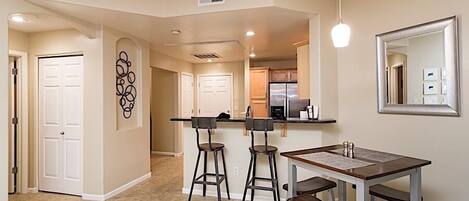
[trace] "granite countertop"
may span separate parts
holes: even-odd
[[[298,123],[317,124],[325,124],[336,123],[336,120],[332,119],[326,119],[312,120],[308,120],[297,118],[287,118],[286,120],[282,120],[278,119],[279,120],[274,120],[274,123]],[[238,118],[234,117],[236,118],[224,119],[217,119],[217,122],[245,122],[245,118]],[[171,118],[170,121],[180,121],[187,122],[191,121],[191,118]]]

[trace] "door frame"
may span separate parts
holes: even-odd
[[[234,115],[234,110],[233,112],[234,104],[234,87],[233,89],[234,83],[234,78],[233,73],[209,73],[207,74],[199,74],[197,75],[196,86],[196,91],[197,95],[196,100],[197,100],[196,105],[196,110],[195,114],[200,115],[199,111],[200,109],[199,99],[200,89],[200,78],[206,76],[229,76],[231,77],[230,88],[231,96],[230,101],[230,105],[231,117],[235,116]]]
[[[28,137],[29,129],[29,124],[28,120],[29,116],[28,103],[29,98],[28,87],[28,56],[27,52],[20,51],[16,50],[9,50],[9,56],[12,56],[20,58],[20,64],[21,65],[17,66],[18,72],[18,97],[18,108],[19,114],[18,131],[18,169],[17,192],[22,193],[28,193],[29,189],[28,187],[29,175],[28,167],[29,157],[29,135]]]
[[[188,76],[192,77],[193,83],[192,89],[193,93],[192,102],[192,115],[195,115],[195,100],[194,102],[195,96],[195,87],[194,82],[195,84],[194,75],[194,74],[186,72],[181,72],[179,78],[180,85],[179,83],[180,89],[180,95],[179,104],[181,107],[179,110],[179,115],[182,116],[183,108],[182,108],[183,97],[182,93],[183,94],[182,76]]]
[[[193,73],[184,72],[180,72],[178,78],[179,76],[179,95],[179,106],[178,115],[182,117],[183,107],[182,108],[183,96],[183,86],[182,77],[184,76],[188,76],[192,77],[193,82],[192,91],[192,108],[193,110],[192,115],[196,115],[196,111],[195,105],[196,107],[195,98],[195,86],[196,81]],[[177,143],[179,143],[177,147],[178,153],[179,151],[178,156],[182,156],[184,153],[184,148],[183,144],[184,144],[183,124],[182,122],[178,122],[177,130],[179,138],[177,139]]]
[[[35,158],[34,163],[35,169],[34,174],[35,172],[35,187],[29,190],[30,192],[35,193],[39,192],[39,132],[39,74],[39,59],[43,58],[62,57],[81,56],[83,57],[82,78],[82,97],[83,109],[82,113],[84,114],[85,107],[84,106],[84,88],[85,80],[84,76],[85,76],[84,72],[85,64],[85,56],[84,52],[71,52],[67,53],[52,54],[36,55],[34,57],[34,63],[35,61],[34,68],[35,73],[34,80],[34,86],[35,90],[34,97],[35,114],[34,121],[35,124],[34,135],[36,139],[35,142]],[[85,139],[84,132],[84,115],[82,115],[82,127],[83,125],[82,134],[81,152],[82,160],[81,174],[82,176],[81,180],[82,186],[82,197],[84,193],[84,160],[85,162],[84,155],[84,137]]]

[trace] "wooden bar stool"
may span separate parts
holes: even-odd
[[[300,195],[300,196],[292,198],[290,198],[286,201],[321,201],[321,200],[317,198],[310,195]]]
[[[302,195],[313,195],[315,198],[317,193],[324,191],[329,191],[329,196],[328,196],[330,201],[334,201],[335,199],[333,189],[338,186],[335,182],[325,179],[321,177],[312,177],[312,178],[302,181],[298,182],[297,185],[297,190],[296,194],[301,196]],[[284,184],[283,187],[284,190],[288,191],[288,184]]]
[[[220,184],[225,181],[228,199],[230,199],[230,197],[226,167],[224,152],[225,145],[218,143],[212,143],[211,135],[212,129],[216,129],[216,117],[192,117],[192,127],[195,128],[197,136],[198,155],[192,183],[190,192],[189,197],[189,201],[191,201],[194,185],[195,184],[203,184],[203,196],[206,197],[206,191],[207,185],[213,185],[217,187],[217,191],[218,201],[221,201],[221,191]],[[207,173],[207,152],[213,152],[214,156],[215,169],[215,173]],[[200,144],[200,138],[199,129],[206,129],[208,134],[208,143]],[[200,158],[202,151],[204,154],[204,170],[203,174],[197,177],[198,168],[200,160]],[[223,167],[224,174],[219,174],[218,161],[218,153],[221,152]],[[215,182],[206,181],[208,176],[215,177]]]
[[[251,147],[249,148],[251,155],[250,163],[243,195],[243,201],[245,201],[248,188],[251,189],[251,201],[254,201],[254,196],[255,190],[272,191],[273,195],[274,201],[280,201],[280,198],[277,169],[276,164],[276,155],[278,148],[273,146],[268,146],[268,132],[274,130],[273,121],[272,119],[259,119],[247,118],[245,122],[246,130],[250,130],[251,136]],[[262,178],[256,176],[257,156],[262,154],[267,156],[269,161],[270,174],[270,178]],[[264,135],[265,143],[262,145],[255,145],[255,131],[263,131]],[[272,183],[272,187],[256,186],[256,180],[270,181]],[[250,176],[252,171],[252,177]]]
[[[369,188],[369,192],[371,196],[371,201],[375,201],[377,197],[387,201],[410,201],[410,193],[408,192],[398,190],[384,185],[379,184],[377,185],[372,186]],[[357,187],[353,186],[354,190]],[[420,199],[423,201],[423,197]]]

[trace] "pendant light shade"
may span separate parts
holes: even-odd
[[[342,4],[341,0],[339,0],[338,6],[339,22],[336,26],[334,26],[331,32],[331,34],[334,46],[337,48],[347,47],[349,44],[351,32],[351,30],[349,26],[343,23],[342,18]]]
[[[337,48],[347,47],[349,44],[351,32],[351,30],[349,26],[345,24],[341,23],[340,23],[333,27],[331,34],[334,46]]]

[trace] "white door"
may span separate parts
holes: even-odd
[[[194,115],[193,114],[194,108],[193,109],[194,101],[194,95],[193,76],[189,74],[182,74],[181,77],[181,81],[182,85],[181,87],[182,91],[182,95],[181,99],[182,103],[182,117],[189,118]]]
[[[199,85],[198,90],[198,102],[199,116],[216,116],[223,112],[227,113],[231,115],[232,113],[232,75],[200,75],[198,81]]]
[[[39,59],[39,190],[43,191],[54,192],[76,195],[82,195],[82,149],[83,127],[82,123],[83,109],[82,86],[83,56],[72,56],[69,57],[43,58]]]

